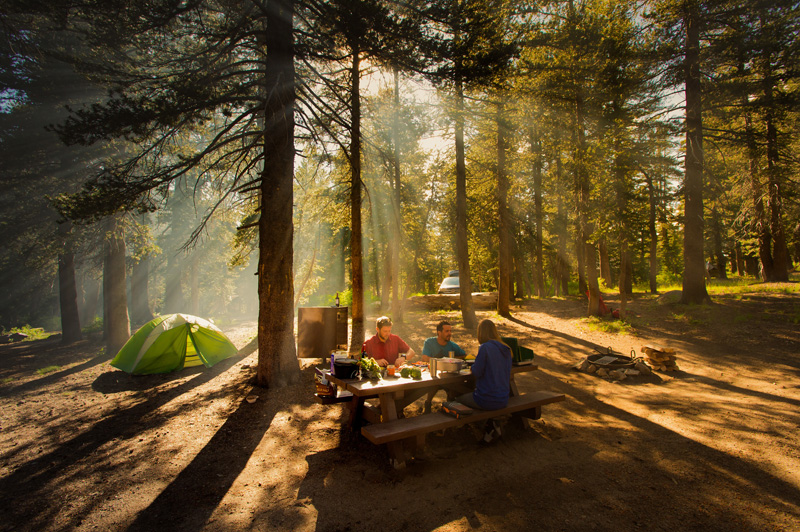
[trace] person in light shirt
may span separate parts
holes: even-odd
[[[437,323],[436,336],[426,339],[422,352],[422,361],[428,362],[430,358],[442,358],[449,357],[451,351],[455,357],[463,358],[466,357],[465,351],[459,346],[451,340],[452,334],[452,325],[448,322],[444,320]]]
[[[398,336],[391,333],[392,327],[392,320],[386,316],[381,316],[376,321],[376,334],[368,340],[364,342],[362,350],[369,356],[375,359],[378,364],[382,367],[386,367],[389,365],[401,366],[410,361],[417,355],[412,348]]]

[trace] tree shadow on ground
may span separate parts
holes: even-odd
[[[62,344],[59,338],[49,338],[16,344],[0,346],[0,374],[9,379],[19,380],[30,374],[49,367],[73,364],[78,360],[82,362],[61,370],[56,370],[39,377],[8,388],[0,388],[0,396],[11,396],[34,391],[55,383],[69,376],[103,363],[113,358],[103,352],[101,339],[96,335],[68,345]],[[100,353],[86,361],[87,352],[94,352]]]
[[[53,450],[25,463],[11,473],[0,480],[0,493],[13,497],[14,504],[10,504],[0,512],[0,520],[9,523],[28,523],[35,528],[37,523],[42,527],[51,522],[59,511],[59,504],[41,505],[40,500],[48,500],[48,494],[62,481],[65,473],[74,477],[87,477],[93,473],[98,464],[84,462],[85,458],[104,446],[133,438],[144,429],[151,428],[165,422],[158,416],[151,415],[173,400],[212,380],[223,372],[228,370],[235,360],[228,359],[207,370],[198,372],[182,383],[150,395],[131,406],[120,408],[92,425],[89,429],[59,443]],[[101,383],[107,377],[100,376]],[[176,377],[187,378],[185,374]]]
[[[139,375],[133,375],[121,370],[110,370],[98,376],[92,383],[92,389],[100,393],[107,394],[129,391],[138,391],[151,389],[167,383],[210,372],[216,376],[226,371],[241,360],[238,356],[234,356],[217,363],[211,368],[207,368],[201,365],[161,374]]]
[[[224,423],[198,454],[136,518],[127,530],[131,532],[140,531],[145,532],[168,529],[177,530],[201,530],[245,467],[270,426],[277,411],[268,406],[258,409],[258,413],[254,415],[254,406],[243,401],[234,413],[228,416]],[[229,451],[234,447],[238,450],[235,454]],[[264,401],[261,405],[267,405],[269,401]]]

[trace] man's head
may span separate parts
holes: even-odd
[[[437,323],[437,339],[442,346],[450,340],[452,335],[452,328],[450,323],[444,320]]]
[[[378,336],[382,342],[386,342],[391,334],[392,326],[392,321],[389,317],[385,316],[380,316],[376,321],[376,332]]]

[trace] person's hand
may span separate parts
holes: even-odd
[[[395,361],[395,366],[399,367],[405,365],[407,362],[405,355],[400,355]]]
[[[378,365],[382,367],[386,367],[389,365],[387,360],[385,359],[377,359],[376,361]]]

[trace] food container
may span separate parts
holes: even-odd
[[[336,359],[334,362],[333,375],[338,378],[345,379],[349,379],[356,378],[359,370],[358,362],[354,359]]]
[[[437,373],[442,372],[455,373],[460,372],[463,367],[464,363],[463,359],[451,358],[437,358],[435,364]]]

